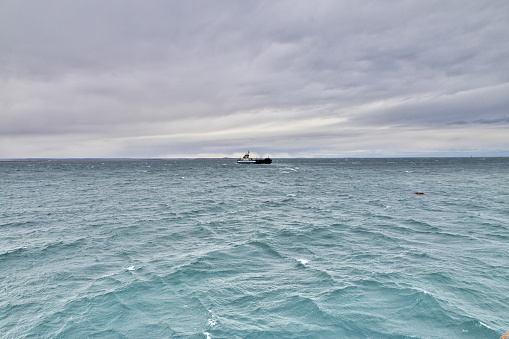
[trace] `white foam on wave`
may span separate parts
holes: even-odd
[[[480,325],[481,325],[489,329],[493,330],[493,328],[492,328],[486,324],[480,321],[479,320]]]
[[[125,269],[128,271],[134,271],[135,269],[134,265],[130,266]]]
[[[210,333],[206,332],[203,332],[203,333],[206,337],[206,339],[211,339],[211,337]]]
[[[287,167],[282,169],[281,168],[280,173],[281,173],[285,174],[293,172],[296,172],[298,169],[298,167],[293,168],[289,167]]]
[[[428,291],[421,288],[416,288],[414,289],[420,292],[425,294],[434,298],[435,297],[431,294],[433,293],[428,292]]]
[[[208,320],[208,324],[211,328],[212,327],[217,325],[217,317],[215,316],[214,315],[211,310],[208,310],[208,311],[210,314],[210,318]]]
[[[305,259],[297,259],[297,260],[301,265],[306,266],[307,266],[307,265],[309,262],[309,260]]]

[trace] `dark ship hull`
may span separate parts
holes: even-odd
[[[243,158],[238,159],[237,162],[239,164],[270,164],[272,163],[272,159],[268,158],[270,157],[264,158],[251,158],[249,154],[249,150],[248,153],[245,154]]]

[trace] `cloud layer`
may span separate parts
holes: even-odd
[[[390,2],[358,1],[124,1],[43,1],[6,0],[0,3],[0,158],[31,157],[143,157],[234,156],[249,149],[274,156],[313,156],[479,154],[509,155],[509,20],[509,3],[505,1],[394,1]]]

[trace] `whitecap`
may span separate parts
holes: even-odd
[[[211,339],[211,337],[210,333],[206,332],[203,332],[203,333],[206,337],[206,339]]]
[[[280,173],[290,173],[290,171],[295,172],[299,169],[297,167],[295,168],[287,167],[282,169],[281,168]]]
[[[429,292],[423,289],[417,288],[417,290],[425,294],[433,297],[433,295]]]
[[[480,325],[481,325],[489,329],[493,330],[493,328],[492,328],[486,324],[480,321],[479,320]]]
[[[217,326],[217,317],[215,317],[211,310],[208,310],[208,311],[210,314],[210,318],[208,320],[208,325],[211,327],[215,326],[216,324]]]
[[[309,262],[309,260],[305,259],[297,259],[297,260],[301,265],[306,266]]]
[[[135,269],[134,265],[132,266],[130,266],[125,269],[128,271],[134,271]]]

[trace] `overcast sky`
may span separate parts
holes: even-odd
[[[127,0],[0,0],[0,158],[55,157],[212,157],[237,156],[249,149],[256,155],[279,157],[459,155],[509,155],[509,0],[410,1],[272,0],[188,0],[182,1],[160,0],[131,1]]]

